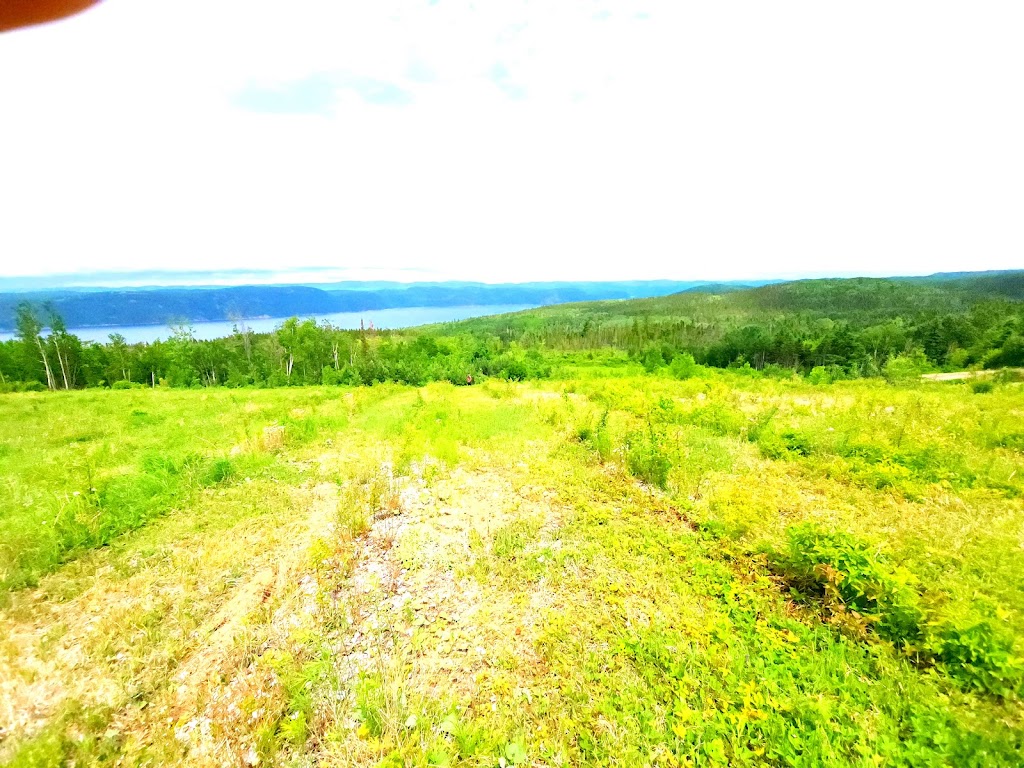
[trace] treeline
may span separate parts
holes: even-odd
[[[756,368],[775,365],[807,371],[817,367],[833,367],[851,376],[871,376],[880,374],[888,361],[897,356],[917,356],[933,368],[957,370],[974,367],[993,368],[1024,365],[1024,313],[1021,306],[1007,303],[984,303],[965,313],[913,318],[898,317],[885,322],[862,326],[847,321],[815,320],[799,317],[787,318],[769,325],[745,325],[725,332],[720,339],[698,350],[698,359],[709,365],[723,367],[747,363]]]
[[[547,308],[503,317],[473,319],[456,325],[453,331],[495,335],[504,342],[531,348],[578,350],[605,348],[624,350],[650,369],[670,362],[679,354],[688,354],[703,364],[718,367],[751,365],[754,369],[777,366],[805,372],[824,366],[849,376],[879,375],[889,360],[898,356],[918,358],[924,366],[940,369],[1024,366],[1024,301],[991,298],[992,293],[968,290],[955,283],[949,287],[884,280],[822,280],[778,285],[721,295],[690,294],[630,302],[606,302]]]
[[[420,384],[439,379],[459,383],[481,376],[521,379],[549,376],[552,363],[575,351],[610,349],[625,353],[651,371],[663,366],[697,363],[717,367],[780,368],[835,377],[886,375],[896,360],[905,370],[1024,367],[1024,301],[992,297],[1014,295],[1020,289],[1013,274],[981,291],[954,282],[941,285],[878,280],[813,280],[721,294],[681,294],[662,298],[563,305],[406,331],[353,331],[292,317],[272,333],[254,334],[241,322],[230,337],[208,341],[195,339],[188,327],[179,327],[168,340],[132,345],[116,334],[105,344],[83,342],[69,332],[53,306],[38,311],[26,303],[17,308],[17,338],[0,344],[0,388],[36,388],[64,389],[99,386],[282,386],[312,384],[368,384],[385,381]]]
[[[18,307],[16,339],[0,343],[0,388],[11,390],[70,389],[88,387],[170,386],[175,387],[227,386],[355,385],[391,381],[418,385],[441,379],[460,385],[481,375],[516,380],[549,376],[551,370],[537,350],[527,351],[516,345],[467,335],[443,338],[387,331],[338,329],[326,323],[290,318],[272,333],[254,333],[240,323],[231,336],[213,340],[197,340],[188,327],[178,327],[166,341],[130,344],[120,335],[112,334],[108,343],[84,342],[68,332],[60,316],[49,309],[40,313],[27,304]],[[43,317],[51,330],[44,336]]]

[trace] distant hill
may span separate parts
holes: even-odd
[[[569,302],[650,297],[699,288],[702,283],[690,281],[555,282],[547,283],[493,284],[460,282],[444,283],[377,283],[346,282],[313,286],[282,285],[222,287],[154,287],[123,289],[67,289],[52,291],[13,292],[0,294],[0,330],[13,330],[16,305],[26,300],[37,307],[52,306],[69,327],[162,325],[180,322],[220,321],[236,318],[307,316],[392,308],[466,306],[486,306],[514,304],[548,305]],[[718,285],[715,290],[727,290],[729,286]]]
[[[823,318],[863,325],[899,317],[917,318],[923,315],[966,311],[980,302],[1005,300],[1024,301],[1024,270],[994,273],[972,273],[905,278],[836,278],[793,281],[743,288],[734,284],[708,285],[686,289],[671,295],[624,301],[604,301],[564,304],[516,313],[462,321],[451,325],[450,332],[502,333],[511,339],[522,333],[536,333],[548,327],[566,328],[599,325],[626,325],[637,322],[684,323],[716,329],[711,335],[748,323],[762,323],[785,317]]]
[[[1024,300],[1024,272],[1018,271],[937,274],[919,277],[819,279],[794,281],[738,281],[718,283],[683,281],[566,282],[499,284],[464,282],[344,282],[313,285],[270,285],[223,287],[154,287],[123,289],[96,288],[0,293],[0,332],[13,330],[16,304],[27,300],[40,309],[48,303],[63,317],[68,327],[165,325],[180,322],[221,321],[236,318],[319,316],[333,313],[413,307],[486,306],[517,304],[543,307],[514,321],[532,327],[549,322],[566,322],[578,317],[626,322],[636,318],[688,317],[697,322],[713,320],[718,326],[727,314],[734,322],[780,314],[799,313],[868,322],[875,318],[961,310],[985,299]],[[467,321],[464,327],[485,328],[487,323],[508,323],[506,316],[498,320]]]

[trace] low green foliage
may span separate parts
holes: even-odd
[[[625,455],[627,468],[633,476],[655,487],[663,489],[667,488],[667,483],[672,464],[670,459],[663,449],[664,435],[657,432],[652,424],[647,429],[630,433],[625,440]]]
[[[883,555],[873,551],[867,544],[841,532],[824,530],[812,525],[800,525],[790,530],[787,550],[774,558],[774,562],[793,590],[823,597],[830,611],[851,611],[869,620],[882,636],[900,645],[915,644],[921,639],[924,614],[920,606],[920,600],[909,573],[895,569]]]
[[[671,374],[678,379],[683,380],[699,376],[704,369],[696,363],[693,355],[689,353],[682,353],[673,357],[670,367]]]
[[[991,618],[964,624],[949,622],[941,625],[930,643],[936,662],[952,676],[970,689],[1005,697],[1019,696],[1024,690],[1024,660],[1015,651],[1014,636],[1004,627],[998,626]]]

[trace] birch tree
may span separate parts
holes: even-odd
[[[56,384],[46,351],[41,338],[42,325],[36,316],[32,306],[27,302],[21,302],[16,309],[16,334],[26,347],[29,354],[38,354],[45,371],[48,389],[56,390]]]

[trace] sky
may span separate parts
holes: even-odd
[[[464,280],[501,281],[654,279],[709,280],[1024,268],[1024,3],[1012,2],[713,2],[527,2],[291,0],[106,0],[93,10],[61,22],[0,35],[0,277],[93,272],[326,269],[332,279]]]

